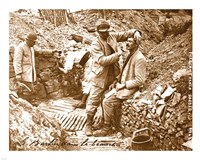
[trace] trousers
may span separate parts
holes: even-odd
[[[105,90],[104,88],[99,87],[95,85],[91,85],[90,94],[89,94],[87,103],[86,108],[86,113],[95,113],[100,104],[100,103],[102,99],[103,94]]]
[[[113,122],[111,121],[116,118],[115,117],[116,109],[122,108],[121,107],[123,100],[118,98],[117,98],[115,94],[112,94],[112,95],[108,97],[103,99],[103,108],[104,118],[104,122],[108,124]]]

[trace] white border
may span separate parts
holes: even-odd
[[[44,160],[59,159],[59,160],[66,159],[95,159],[95,160],[104,158],[105,159],[135,159],[133,158],[142,159],[160,159],[164,160],[175,159],[196,159],[195,156],[197,156],[200,148],[199,145],[200,140],[199,127],[198,123],[199,119],[199,115],[198,96],[200,95],[199,82],[199,70],[198,61],[200,60],[198,50],[199,52],[199,38],[200,34],[198,33],[199,27],[200,29],[199,22],[200,22],[199,17],[200,13],[197,7],[198,5],[191,1],[187,0],[137,0],[139,1],[123,0],[119,1],[113,0],[83,0],[58,0],[54,1],[44,0],[37,1],[17,0],[5,0],[4,2],[0,2],[1,9],[0,12],[0,17],[1,27],[0,31],[1,45],[0,71],[1,75],[0,90],[0,98],[1,102],[0,109],[0,123],[1,121],[0,130],[0,158],[8,158],[8,160]],[[193,108],[194,115],[193,122],[193,129],[194,133],[193,138],[193,145],[194,151],[190,152],[176,152],[172,151],[168,152],[101,152],[93,152],[95,151],[87,152],[49,152],[42,151],[34,152],[29,151],[23,152],[13,152],[9,151],[8,132],[8,127],[9,123],[8,118],[8,111],[9,107],[8,102],[8,93],[7,93],[9,84],[8,65],[8,51],[9,35],[8,30],[9,26],[8,21],[8,12],[15,10],[21,8],[30,8],[34,9],[43,8],[43,9],[52,8],[58,9],[63,8],[76,10],[77,9],[100,9],[104,8],[111,9],[193,9],[193,64],[194,68],[193,73],[193,88],[194,92],[193,97]]]

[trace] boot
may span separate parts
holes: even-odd
[[[92,127],[94,131],[95,130],[98,130],[102,128],[104,124],[104,120],[101,116],[101,119],[97,122],[94,123]]]
[[[108,124],[104,124],[104,127],[102,129],[94,131],[93,134],[93,136],[97,137],[101,137],[106,136],[112,133],[111,123],[106,123]]]
[[[79,94],[75,96],[72,98],[75,100],[81,100],[81,99],[83,95],[84,94]]]
[[[86,136],[92,136],[92,126],[94,114],[87,114],[87,118],[86,123],[85,132]]]
[[[78,108],[85,108],[86,107],[86,103],[88,96],[88,94],[83,94],[82,98],[80,103],[73,105],[73,107]]]

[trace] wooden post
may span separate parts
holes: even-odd
[[[64,13],[65,15],[65,21],[67,25],[69,24],[68,21],[68,13],[66,9]]]
[[[56,10],[53,10],[54,23],[57,27],[56,20]]]

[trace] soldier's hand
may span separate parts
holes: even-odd
[[[109,87],[109,90],[111,90],[116,87],[117,81],[116,79]]]
[[[22,79],[22,78],[21,74],[17,74],[16,77],[16,78],[17,81],[21,81]]]
[[[112,90],[115,86],[115,84],[111,84],[109,87],[109,90]]]
[[[126,83],[117,83],[116,85],[116,89],[117,91],[121,89],[126,87],[125,84]]]
[[[141,42],[141,37],[142,39],[141,34],[139,31],[136,31],[134,34],[134,39],[135,39],[137,44],[140,44]]]

